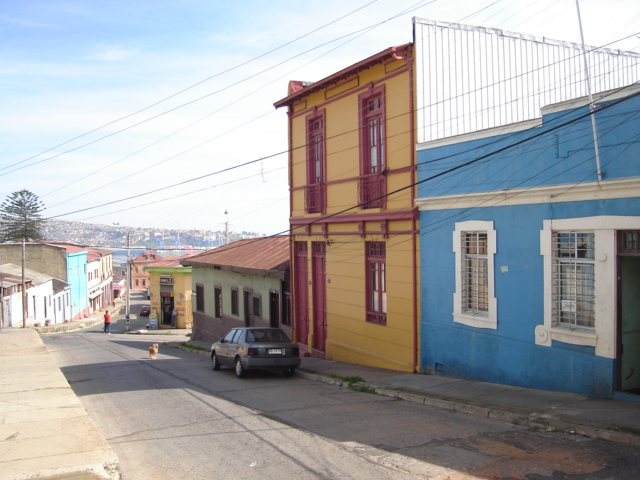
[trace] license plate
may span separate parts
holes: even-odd
[[[277,354],[282,355],[282,349],[268,349],[268,354]]]

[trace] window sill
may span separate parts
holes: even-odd
[[[453,318],[455,323],[459,323],[464,325],[476,328],[493,329],[497,329],[497,322],[493,319],[489,318],[487,314],[458,313],[454,313]]]
[[[586,328],[578,327],[574,329],[571,329],[567,327],[559,326],[550,328],[551,340],[574,345],[587,346],[595,347],[597,343],[597,336],[594,330]]]

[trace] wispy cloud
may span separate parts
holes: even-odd
[[[28,19],[14,17],[2,14],[0,14],[0,23],[7,23],[17,25],[24,27],[41,28],[58,28],[51,24],[38,22],[33,20],[26,20]]]
[[[132,57],[136,56],[138,52],[134,49],[129,49],[123,48],[116,46],[109,46],[101,45],[94,48],[93,53],[88,57],[95,60],[108,61],[118,61],[125,60]]]

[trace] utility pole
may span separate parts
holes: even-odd
[[[582,44],[583,55],[584,63],[585,77],[587,85],[591,115],[590,114],[594,144],[596,165],[598,182],[602,182],[602,172],[601,167],[599,146],[597,125],[595,115],[595,111],[597,106],[593,101],[593,97],[591,87],[591,83],[588,59],[584,39],[579,5],[579,1],[576,0],[576,5],[579,25]]]
[[[126,266],[126,271],[125,275],[126,279],[126,288],[125,311],[127,323],[128,323],[130,312],[130,293],[131,271],[130,244],[130,231],[127,234],[127,243]]]
[[[225,210],[226,221],[225,222],[225,245],[229,244],[229,229],[228,216],[228,212],[229,211]]]
[[[25,244],[26,242],[24,236],[22,239],[22,276],[21,280],[22,286],[22,308],[23,324],[23,328],[26,328],[26,316],[27,308],[26,310],[27,302],[27,292],[25,278],[25,265],[26,249]]]
[[[4,274],[1,270],[0,273],[0,333],[4,327]],[[3,257],[3,253],[0,253],[0,261],[2,261]]]

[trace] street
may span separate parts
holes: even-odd
[[[401,479],[422,478],[445,479],[627,479],[640,477],[640,458],[638,448],[573,435],[534,431],[495,420],[424,406],[296,377],[287,378],[278,373],[257,372],[241,380],[228,368],[213,372],[208,357],[161,345],[168,337],[160,334],[103,335],[99,325],[83,331],[41,337],[87,411],[118,456],[124,479],[221,479],[234,478],[287,479]],[[153,343],[161,344],[157,360],[151,360],[146,349]]]

